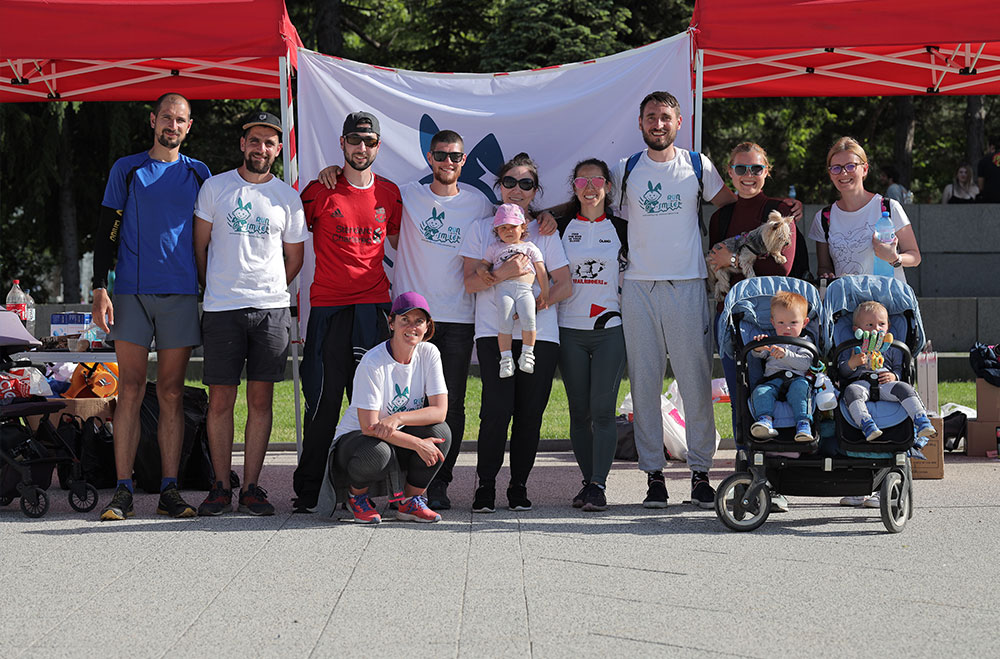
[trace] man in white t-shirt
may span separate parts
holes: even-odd
[[[446,490],[453,478],[453,469],[461,448],[465,424],[465,394],[474,337],[475,297],[465,291],[463,274],[464,260],[459,253],[470,231],[480,219],[494,214],[491,202],[477,189],[458,183],[466,157],[463,138],[454,130],[441,130],[432,137],[426,159],[432,171],[431,182],[415,181],[399,186],[403,209],[393,279],[393,292],[416,291],[426,298],[435,321],[435,333],[430,342],[439,348],[448,394],[448,410],[446,422],[452,433],[451,449],[428,489],[428,505],[435,510],[448,510],[451,506]],[[334,183],[336,168],[330,167],[320,173],[319,180],[329,187]],[[524,267],[519,260],[516,267]]]
[[[714,505],[714,491],[707,478],[716,447],[711,388],[714,336],[706,290],[706,269],[700,233],[699,182],[692,164],[692,153],[673,145],[682,122],[676,97],[660,90],[647,95],[640,104],[639,127],[647,147],[626,177],[626,157],[612,171],[616,190],[620,190],[625,177],[623,216],[628,220],[629,262],[622,289],[622,315],[634,412],[635,434],[640,469],[648,473],[648,490],[643,505],[648,508],[666,508],[668,498],[662,470],[665,465],[660,399],[669,351],[670,363],[684,402],[688,461],[692,474],[692,503],[706,508]],[[720,207],[736,200],[709,159],[701,155],[703,198]]]
[[[288,287],[301,268],[307,231],[302,204],[297,191],[271,174],[271,167],[281,150],[281,123],[272,113],[255,113],[244,124],[240,147],[245,159],[241,167],[209,178],[201,188],[194,210],[195,257],[204,293],[202,325],[204,356],[203,382],[209,386],[208,439],[216,481],[197,514],[218,515],[232,511],[232,492],[228,487],[234,431],[233,412],[242,370],[246,365],[248,414],[245,431],[244,485],[239,495],[239,511],[257,515],[271,515],[275,511],[258,483],[272,426],[273,383],[284,379],[291,323]]]

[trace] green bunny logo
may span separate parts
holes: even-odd
[[[389,414],[392,414],[406,409],[407,404],[409,401],[409,386],[406,387],[401,390],[398,384],[394,384],[395,395],[387,407]]]
[[[248,223],[251,217],[251,213],[252,205],[249,201],[244,205],[241,198],[237,198],[237,207],[229,215],[229,223],[233,230],[237,232],[245,232]]]

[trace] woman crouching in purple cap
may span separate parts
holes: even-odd
[[[349,490],[348,506],[358,523],[378,524],[382,519],[369,495],[369,487],[388,478],[395,488],[400,472],[406,472],[402,492],[392,492],[398,503],[397,520],[437,523],[442,517],[428,507],[425,495],[426,488],[442,464],[451,442],[451,432],[445,421],[447,410],[447,392],[438,348],[429,342],[435,330],[425,298],[416,292],[407,292],[395,297],[389,317],[390,339],[368,351],[360,361],[354,379],[352,400],[336,429],[331,450],[336,468],[346,474]]]

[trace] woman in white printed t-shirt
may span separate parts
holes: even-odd
[[[396,475],[390,473],[394,468],[407,472],[403,492],[393,492],[399,500],[397,519],[419,522],[437,522],[441,516],[428,508],[425,495],[426,488],[440,467],[449,448],[451,435],[445,420],[447,412],[447,393],[439,350],[429,342],[435,329],[425,298],[416,292],[407,292],[395,297],[389,317],[390,339],[368,351],[358,365],[354,380],[352,400],[336,429],[331,451],[336,467],[347,475],[349,490],[348,506],[356,522],[375,524],[382,520],[368,493],[370,485]]]
[[[498,317],[494,284],[532,272],[527,257],[519,254],[491,272],[480,274],[477,269],[486,252],[486,246],[494,240],[492,216],[480,220],[476,230],[470,231],[462,247],[466,290],[476,294],[475,338],[482,382],[480,423],[477,446],[477,472],[479,483],[473,502],[473,512],[490,513],[495,511],[496,478],[503,464],[508,427],[510,427],[510,481],[507,490],[508,508],[517,511],[531,510],[532,505],[527,496],[527,481],[536,457],[543,414],[547,404],[559,355],[559,337],[555,304],[568,296],[571,286],[567,259],[557,235],[542,236],[530,208],[538,190],[538,174],[536,165],[526,153],[520,153],[501,167],[497,179],[502,203],[520,205],[528,222],[527,238],[540,249],[551,282],[547,299],[536,305],[536,330],[534,373],[529,373],[516,369],[513,377],[499,378],[501,357],[498,340]],[[518,360],[522,349],[522,341],[514,339],[512,358]],[[533,289],[536,301],[541,289],[536,281]],[[521,335],[519,321],[513,331],[514,338]]]
[[[828,235],[823,225],[823,211],[816,213],[808,236],[816,242],[818,270],[819,276],[827,278],[852,274],[875,274],[875,258],[881,258],[893,266],[895,278],[906,281],[902,269],[919,265],[921,256],[912,227],[901,205],[893,200],[885,199],[895,231],[895,240],[891,243],[883,243],[874,236],[875,225],[882,213],[883,199],[881,195],[867,191],[864,187],[864,180],[870,169],[865,151],[857,141],[849,137],[842,137],[835,142],[828,153],[827,166],[830,179],[841,196],[830,210]]]
[[[627,262],[627,229],[624,220],[613,216],[607,209],[606,201],[611,192],[611,176],[607,163],[598,159],[588,159],[577,164],[571,177],[573,195],[565,215],[557,221],[562,243],[569,261],[573,286],[571,296],[559,304],[560,350],[560,370],[567,395],[570,418],[570,437],[574,453],[583,476],[583,487],[572,501],[572,506],[586,511],[602,511],[608,509],[605,488],[617,445],[616,408],[619,387],[625,365],[625,347],[620,304],[620,279]]]

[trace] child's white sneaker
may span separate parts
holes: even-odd
[[[522,352],[519,358],[518,362],[520,370],[528,374],[534,373],[535,357],[533,352]]]
[[[499,378],[508,378],[513,376],[514,368],[513,357],[506,356],[501,359],[499,366]]]

